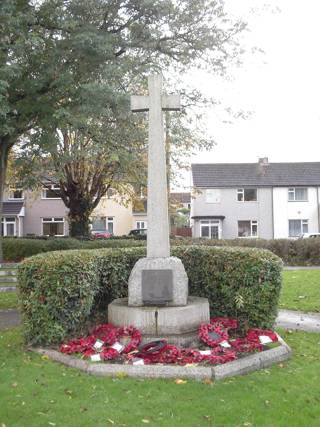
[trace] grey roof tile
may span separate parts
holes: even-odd
[[[21,201],[9,201],[7,202],[3,202],[3,216],[14,215],[14,216],[19,214],[23,206],[23,202]]]
[[[195,187],[203,188],[220,187],[227,187],[250,186],[260,187],[281,186],[320,186],[320,162],[302,162],[300,163],[270,163],[263,165],[256,163],[226,163],[196,164],[192,164],[193,183]]]

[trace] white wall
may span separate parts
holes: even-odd
[[[308,201],[302,202],[288,201],[288,187],[275,187],[273,190],[273,199],[274,221],[274,238],[288,238],[289,234],[289,219],[308,219],[309,227],[309,232],[319,232],[318,213],[318,202],[317,191],[320,197],[320,188],[308,187]]]

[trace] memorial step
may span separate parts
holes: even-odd
[[[16,283],[18,281],[17,277],[10,275],[12,276],[0,276],[0,284],[3,283]]]

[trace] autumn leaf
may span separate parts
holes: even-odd
[[[146,419],[142,419],[142,422],[145,423],[150,423],[150,420]]]
[[[177,378],[175,381],[175,384],[179,384],[178,385],[182,384],[186,384],[187,382],[187,380],[185,380]]]

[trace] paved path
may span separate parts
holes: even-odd
[[[302,330],[308,332],[316,332],[320,333],[320,314],[314,313],[306,313],[297,311],[285,310],[279,310],[279,314],[276,323],[277,326],[288,329],[298,330]]]
[[[283,269],[286,270],[320,270],[320,266],[284,266]]]
[[[276,322],[276,326],[281,327],[286,329],[299,330],[310,332],[316,332],[320,333],[320,314],[314,313],[305,313],[297,311],[285,310],[279,310],[279,314]],[[0,310],[0,330],[2,330],[19,325],[21,321],[21,317],[19,311],[12,309],[10,310]]]
[[[9,310],[0,310],[0,330],[2,330],[14,327],[19,325],[21,321],[21,317],[19,312],[17,310],[11,309],[7,309]]]

